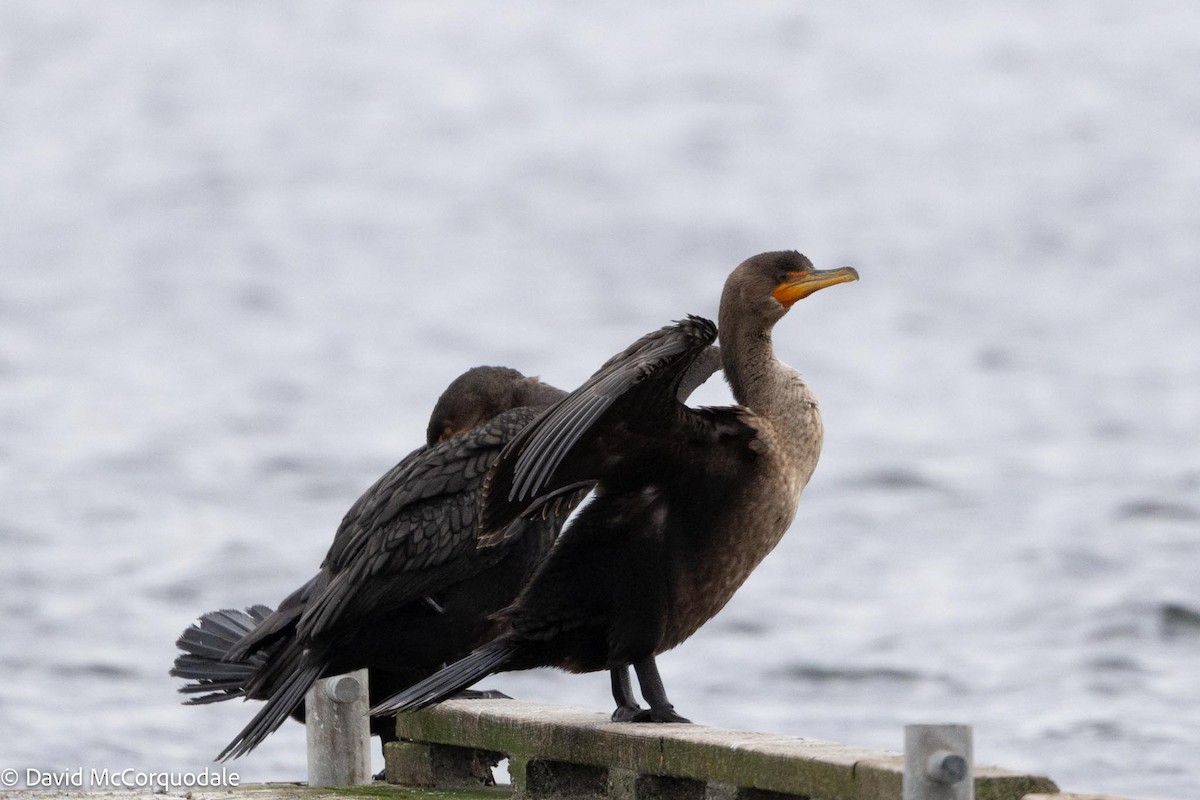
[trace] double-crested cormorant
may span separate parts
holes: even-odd
[[[290,715],[303,719],[303,696],[317,678],[369,667],[371,698],[379,700],[416,682],[495,636],[498,630],[489,615],[511,602],[549,547],[570,510],[571,499],[505,529],[512,542],[497,548],[477,548],[479,497],[486,472],[505,445],[542,410],[566,393],[508,368],[477,367],[452,382],[437,403],[428,426],[427,441],[378,480],[347,512],[317,575],[281,602],[276,612],[264,606],[212,612],[184,631],[177,644],[183,650],[170,674],[192,681],[179,690],[196,696],[187,703],[206,703],[240,697],[267,701],[254,718],[217,757],[222,759],[247,754]],[[385,740],[394,739],[394,727],[379,719],[371,728]]]
[[[482,545],[504,543],[508,524],[555,498],[595,482],[595,495],[565,530],[515,602],[497,616],[506,623],[502,635],[465,658],[374,708],[373,713],[411,710],[434,704],[491,673],[552,665],[573,672],[611,670],[617,721],[685,722],[668,701],[654,657],[684,641],[723,606],[790,527],[800,495],[816,465],[822,442],[822,427],[816,401],[798,373],[775,358],[770,331],[795,302],[824,287],[858,279],[853,268],[818,271],[798,252],[771,252],[752,257],[731,272],[720,302],[721,364],[738,406],[692,409],[678,401],[676,390],[691,364],[709,353],[718,330],[710,321],[693,317],[649,334],[609,361],[578,389],[551,407],[507,446],[491,472],[484,493]],[[629,677],[628,666],[634,666],[648,711],[637,704]]]

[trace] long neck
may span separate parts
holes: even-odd
[[[791,496],[791,513],[794,513],[794,503],[816,466],[823,441],[823,427],[817,402],[798,372],[778,360],[773,353],[770,324],[745,325],[746,317],[722,313],[720,329],[722,361],[725,374],[737,402],[751,410],[768,426],[769,450],[780,469],[778,473],[792,488],[782,496]]]
[[[774,355],[771,338],[771,326],[758,320],[750,321],[744,316],[722,312],[719,318],[722,366],[727,380],[738,403],[759,412],[768,413],[776,408],[781,400],[786,403],[789,384],[794,382],[794,371],[782,364]]]

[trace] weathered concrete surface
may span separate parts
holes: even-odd
[[[510,772],[515,800],[539,800],[552,797],[556,800],[607,800],[609,789],[609,770],[603,767],[538,759],[513,758],[510,762]]]
[[[667,776],[827,800],[900,800],[904,760],[896,754],[811,739],[711,728],[699,725],[614,723],[604,714],[510,700],[453,700],[423,711],[397,716],[397,733],[404,739],[476,747],[521,758],[623,769],[642,775]],[[1019,774],[992,768],[976,768],[976,800],[1019,800],[1028,793],[1058,791],[1054,783],[1045,777]]]
[[[384,748],[386,778],[388,783],[412,787],[467,788],[479,788],[494,784],[492,769],[504,757],[500,754],[475,749],[443,745],[411,742],[389,742]]]
[[[628,770],[610,769],[608,777],[608,800],[708,800],[708,786],[705,782],[682,778],[652,775],[642,775]]]
[[[17,789],[0,791],[0,797],[4,800],[159,800],[263,800],[506,800],[510,793],[507,787],[486,789],[460,790],[430,790],[393,786],[379,783],[349,787],[311,788],[304,784],[294,783],[265,783],[234,786],[205,788],[173,789],[165,793],[157,792],[152,789],[71,789],[67,790],[45,789]]]

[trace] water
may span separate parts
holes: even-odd
[[[855,264],[864,279],[805,300],[778,328],[778,353],[806,374],[824,405],[828,442],[791,533],[717,620],[660,661],[674,700],[694,720],[899,749],[905,722],[972,722],[980,761],[1049,774],[1067,789],[1191,799],[1200,789],[1200,358],[1200,6],[1182,2],[850,3],[804,9],[780,2],[681,11],[639,4],[495,7],[472,4],[106,3],[12,0],[0,7],[0,681],[0,767],[201,769],[253,712],[248,706],[181,708],[167,674],[176,634],[201,610],[278,600],[316,567],[344,510],[372,480],[420,440],[434,396],[467,365],[505,363],[569,388],[637,335],[689,312],[712,315],[725,273],[755,251],[796,246],[823,266]],[[522,697],[608,709],[607,679],[538,672],[488,682]],[[237,767],[246,780],[303,777],[302,729],[290,724]],[[719,385],[700,398],[723,403]]]

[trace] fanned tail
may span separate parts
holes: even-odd
[[[183,694],[200,694],[184,701],[185,704],[206,704],[245,696],[246,684],[266,659],[261,653],[255,653],[236,661],[225,661],[231,648],[271,613],[271,609],[262,605],[255,605],[245,610],[225,609],[207,613],[185,630],[175,644],[182,652],[175,660],[169,675],[191,681],[178,689]]]
[[[501,670],[517,652],[517,645],[508,638],[501,638],[479,648],[470,654],[427,678],[375,705],[369,712],[373,715],[390,714],[418,710],[445,700],[485,677]]]
[[[224,761],[244,755],[254,749],[268,736],[280,727],[288,717],[303,701],[306,693],[320,675],[322,666],[309,664],[296,669],[279,686],[254,717],[217,756],[216,761]]]

